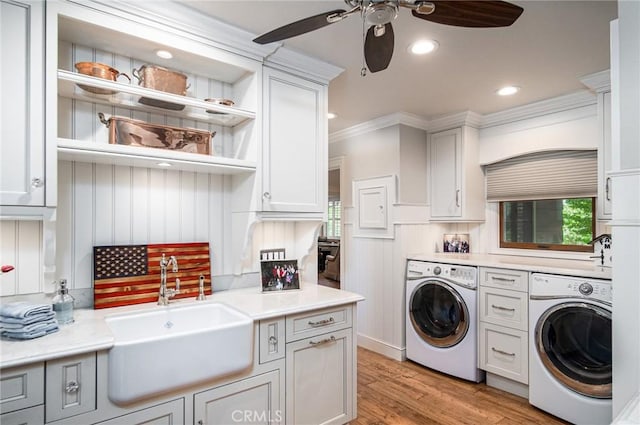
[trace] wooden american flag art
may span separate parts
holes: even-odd
[[[180,293],[173,298],[195,298],[199,291],[199,275],[205,275],[205,294],[211,294],[210,254],[209,243],[194,242],[187,243],[103,246],[95,246],[93,250],[94,280],[94,308],[98,309],[151,302],[157,302],[160,284],[160,262],[163,252],[168,259],[172,255],[176,257],[179,271],[174,274],[170,266],[167,272],[167,288],[174,288],[176,278],[180,278]]]

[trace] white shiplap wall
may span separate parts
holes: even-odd
[[[15,269],[11,272],[0,275],[0,296],[11,296],[16,294],[42,292],[45,288],[43,282],[43,262],[42,253],[43,223],[39,221],[28,221],[0,220],[0,265],[13,265]]]
[[[231,259],[226,257],[231,237],[228,233],[230,218],[226,188],[230,185],[230,177],[186,172],[60,161],[57,224],[57,276],[68,278],[72,288],[92,288],[92,246],[103,245],[210,241],[214,276],[231,270]]]

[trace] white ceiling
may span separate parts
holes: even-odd
[[[329,110],[339,116],[329,122],[329,131],[334,132],[382,116],[402,111],[428,118],[469,110],[483,114],[494,112],[584,89],[578,78],[609,68],[609,22],[617,17],[617,0],[591,1],[566,0],[562,1],[518,0],[512,2],[524,8],[524,12],[512,26],[504,28],[477,29],[446,26],[414,18],[408,9],[402,8],[394,23],[395,41],[394,56],[387,70],[361,77],[362,57],[362,22],[359,15],[354,15],[341,22],[285,41],[285,46],[345,68],[344,72],[329,84]],[[258,35],[296,20],[334,9],[349,9],[344,2],[331,0],[245,1],[184,0],[193,8]],[[429,38],[437,40],[441,46],[434,54],[420,57],[410,55],[405,48],[416,38]],[[495,95],[497,88],[509,83],[523,88],[517,95],[505,98]]]

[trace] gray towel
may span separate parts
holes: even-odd
[[[45,322],[50,320],[55,317],[55,313],[52,311],[49,312],[32,315],[22,318],[17,318],[9,316],[4,316],[0,315],[0,328],[15,329],[32,324],[40,322]]]
[[[26,302],[12,302],[14,303],[0,304],[0,315],[10,317],[19,318],[23,318],[52,311],[52,304],[33,304]]]
[[[59,327],[56,319],[52,319],[45,322],[41,322],[25,326],[18,329],[3,329],[2,334],[3,337],[11,339],[18,339],[23,340],[36,338],[58,331]]]

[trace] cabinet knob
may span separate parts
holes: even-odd
[[[42,187],[44,183],[42,179],[37,177],[33,178],[32,177],[31,185],[33,188],[37,188]]]
[[[263,194],[263,198],[266,199],[271,199],[271,195],[270,192],[264,192]]]
[[[274,336],[270,336],[268,340],[269,344],[274,345],[276,345],[278,341],[276,337]]]
[[[74,393],[78,391],[80,387],[80,385],[75,381],[69,381],[66,386],[65,388],[65,392],[71,394],[69,393]]]

